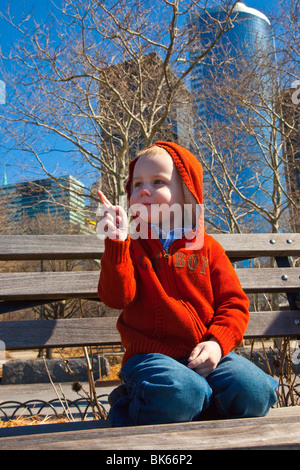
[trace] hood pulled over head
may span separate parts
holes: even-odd
[[[184,197],[186,204],[203,204],[203,171],[202,166],[195,156],[188,150],[173,142],[167,142],[159,141],[154,144],[151,147],[155,146],[163,148],[168,152],[172,159],[182,180]],[[129,165],[129,177],[126,185],[126,189],[128,200],[129,200],[131,192],[134,167],[139,157],[139,155],[131,161]]]

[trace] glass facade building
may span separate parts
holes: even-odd
[[[251,61],[257,62],[259,55],[261,58],[264,51],[273,61],[275,54],[274,39],[271,25],[269,19],[262,13],[239,2],[235,5],[233,13],[231,17],[233,28],[228,24],[228,29],[215,44],[212,51],[205,58],[205,60],[196,67],[192,80],[192,90],[196,91],[201,87],[201,83],[204,78],[210,78],[216,74],[222,75],[222,70],[217,68],[223,65],[225,60],[230,60],[230,67],[232,75],[239,69],[240,59],[244,57]],[[221,26],[227,29],[226,23],[227,13],[220,8],[209,8],[204,16],[201,12],[192,11],[190,20],[191,26],[197,29],[200,33],[200,41],[193,46],[198,50],[194,52],[199,54],[199,47],[203,48],[211,45],[218,35],[220,31],[218,27],[214,25],[214,21],[218,22]],[[193,56],[193,50],[189,53]]]
[[[194,98],[195,119],[195,139],[198,152],[205,156],[208,167],[215,172],[215,183],[214,176],[206,174],[205,185],[210,195],[215,191],[215,197],[211,197],[208,206],[208,211],[215,219],[212,224],[218,229],[225,231],[235,229],[225,222],[226,214],[234,214],[236,220],[251,231],[259,230],[258,226],[262,221],[253,205],[247,203],[246,199],[250,199],[262,206],[267,204],[267,195],[271,181],[271,173],[262,153],[270,139],[272,130],[270,123],[272,111],[273,83],[274,78],[268,72],[276,68],[275,45],[270,21],[264,14],[239,2],[235,6],[231,16],[231,23],[226,21],[227,15],[221,7],[208,9],[205,13],[195,10],[190,14],[190,27],[198,32],[198,39],[190,48],[191,59],[203,49],[213,45],[212,49],[195,69],[191,78],[191,91]],[[228,194],[227,202],[231,207],[224,208],[225,190]],[[219,37],[220,27],[228,30]],[[246,121],[253,127],[246,131]],[[249,106],[249,100],[253,100],[253,106]],[[260,224],[260,230],[267,229]]]
[[[63,176],[54,180],[50,178],[12,184],[5,184],[0,188],[2,203],[11,222],[16,221],[20,222],[25,217],[31,218],[37,217],[41,214],[47,216],[58,217],[68,223],[74,225],[84,228],[85,224],[84,207],[84,188],[83,184],[71,176]]]

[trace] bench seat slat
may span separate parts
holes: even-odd
[[[122,449],[130,450],[139,457],[141,449],[155,449],[155,455],[164,453],[161,458],[164,463],[180,462],[178,455],[173,457],[172,450],[176,448],[177,454],[182,455],[182,463],[194,463],[197,457],[193,450],[205,451],[228,450],[300,450],[300,424],[299,407],[271,409],[267,416],[262,417],[233,419],[205,420],[157,425],[145,425],[121,427],[111,427],[107,421],[96,420],[92,421],[60,423],[42,425],[1,428],[0,450],[89,450],[103,451],[112,458],[115,451],[117,459]],[[150,462],[150,452],[143,454],[144,460]]]
[[[1,235],[0,240],[0,260],[66,259],[100,259],[103,252],[104,246],[104,242],[100,240],[94,235],[24,235],[20,236],[16,235]],[[229,257],[238,258],[269,256],[295,256],[299,255],[300,238],[300,233],[274,234],[265,234],[258,233],[254,234],[213,234],[214,238],[219,241],[226,251]]]
[[[22,300],[59,299],[75,297],[88,298],[97,298],[97,289],[99,277],[99,271],[69,271],[67,272],[46,272],[4,273],[0,274],[0,300]],[[268,268],[254,269],[236,269],[243,288],[246,293],[261,292],[298,292],[300,283],[300,268]],[[287,280],[282,278],[287,274]]]

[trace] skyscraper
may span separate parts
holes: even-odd
[[[222,6],[209,9],[205,13],[195,9],[190,15],[190,27],[199,32],[198,41],[193,43],[190,50],[191,57],[199,52],[199,48],[213,44],[222,28],[226,30],[203,61],[196,67],[191,79],[191,89],[194,100],[196,118],[195,127],[195,144],[207,165],[205,185],[210,198],[207,208],[214,226],[222,230],[236,231],[238,226],[251,230],[264,229],[258,208],[267,206],[272,176],[267,160],[267,151],[272,129],[274,84],[274,70],[276,66],[274,40],[270,20],[262,13],[238,1],[228,22],[228,15]]]
[[[270,21],[264,14],[255,9],[247,7],[244,3],[238,2],[235,6],[229,23],[227,17],[228,13],[220,7],[216,8],[208,8],[206,13],[195,10],[191,13],[190,21],[191,27],[196,28],[200,34],[198,43],[193,44],[194,54],[199,52],[198,49],[204,45],[208,46],[215,40],[222,28],[227,30],[217,42],[210,53],[196,68],[192,78],[192,90],[197,91],[201,85],[203,79],[207,78],[211,78],[216,74],[222,76],[224,64],[229,63],[229,67],[232,75],[239,70],[239,66],[244,58],[256,65],[259,56],[264,52],[273,58],[275,53],[273,33]],[[191,55],[193,55],[193,50],[190,51]]]

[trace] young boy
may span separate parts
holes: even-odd
[[[105,250],[102,260],[98,291],[103,302],[112,308],[122,309],[117,325],[125,351],[121,372],[124,384],[112,393],[109,419],[113,426],[166,423],[195,420],[204,417],[237,417],[264,416],[276,401],[277,382],[249,361],[230,351],[241,344],[249,319],[248,299],[224,250],[213,238],[205,233],[197,218],[197,207],[202,205],[202,168],[195,156],[175,143],[159,142],[139,153],[129,166],[129,177],[126,187],[128,198],[140,236],[129,237],[126,212],[119,206],[112,206],[101,191],[99,197],[106,210],[101,222],[106,231]],[[169,233],[164,233],[163,227],[166,216],[168,220]],[[175,205],[183,210],[171,212],[167,209]],[[185,216],[188,211],[189,221]]]

